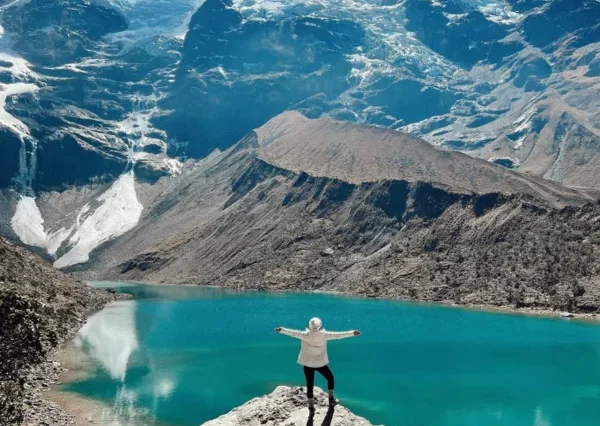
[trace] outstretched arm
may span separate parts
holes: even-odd
[[[332,332],[324,331],[325,336],[326,340],[335,340],[347,338],[356,336],[360,335],[360,331],[356,330],[351,330],[353,331],[339,332]]]
[[[302,339],[307,335],[307,331],[302,331],[284,328],[282,327],[278,327],[274,330],[277,332],[291,337]]]

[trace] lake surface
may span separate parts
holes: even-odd
[[[330,365],[336,376],[337,393],[342,403],[374,424],[393,426],[593,426],[600,424],[600,326],[566,320],[488,313],[435,306],[317,294],[292,294],[261,292],[236,292],[207,288],[96,283],[94,285],[117,286],[120,292],[133,294],[134,300],[115,303],[92,317],[76,338],[75,344],[91,375],[80,381],[64,385],[65,390],[103,401],[123,417],[120,424],[195,426],[222,414],[254,397],[270,392],[279,384],[303,385],[303,373],[296,363],[299,341],[272,332],[279,325],[302,329],[312,315],[323,318],[325,328],[332,330],[360,329],[364,334],[357,338],[331,342],[329,346]],[[318,376],[316,385],[326,386]]]

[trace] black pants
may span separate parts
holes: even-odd
[[[317,368],[313,368],[304,366],[304,372],[306,380],[307,390],[307,398],[313,398],[314,380],[315,375],[315,371],[317,371],[327,380],[328,386],[328,390],[334,390],[334,378],[333,374],[328,365],[321,367]]]

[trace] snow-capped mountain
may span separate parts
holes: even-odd
[[[568,185],[598,187],[600,179],[600,2],[591,0],[137,0],[0,0],[0,232],[14,234],[27,244],[39,247],[55,258],[59,267],[85,262],[95,247],[132,229],[148,204],[160,202],[145,189],[153,185],[169,185],[167,176],[175,176],[216,150],[226,150],[249,132],[285,110],[298,109],[311,118],[324,116],[404,131],[422,137],[435,144]]]

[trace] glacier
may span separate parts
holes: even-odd
[[[30,196],[21,196],[17,204],[15,213],[11,221],[11,226],[15,233],[21,240],[25,244],[44,249],[53,257],[64,241],[69,235],[71,231],[63,228],[49,234],[44,228],[44,220],[34,198]]]
[[[89,204],[84,207],[78,216],[73,235],[69,238],[69,245],[73,246],[69,251],[54,262],[54,266],[60,269],[77,264],[87,262],[93,249],[103,243],[123,234],[132,229],[138,224],[142,214],[143,206],[138,200],[135,190],[135,180],[133,171],[129,171],[121,176],[112,186],[97,199],[99,206],[88,215],[86,215],[90,210]]]
[[[45,249],[51,256],[55,256],[58,250],[65,245],[70,249],[53,263],[56,268],[63,268],[88,261],[90,253],[101,244],[119,236],[132,229],[137,225],[142,215],[143,205],[139,202],[135,189],[135,181],[133,171],[129,171],[116,180],[113,184],[92,203],[86,204],[78,213],[75,223],[69,229],[62,227],[52,233],[44,228],[44,220],[33,196],[21,196],[11,221],[11,227],[15,233],[25,244]],[[98,205],[94,210],[91,204]]]

